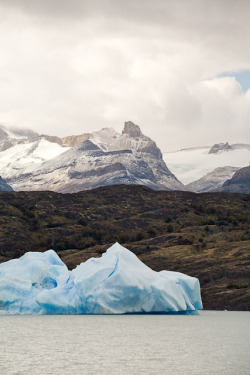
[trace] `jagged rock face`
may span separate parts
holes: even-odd
[[[127,122],[125,122],[124,129],[123,128],[122,134],[127,134],[130,136],[128,137],[133,137],[133,138],[142,136],[142,133],[139,126],[134,124],[133,122],[129,121]]]
[[[239,169],[233,176],[233,177],[225,182],[222,187],[219,191],[230,192],[234,192],[241,193],[250,194],[250,166]]]
[[[85,141],[88,139],[89,139],[90,135],[89,133],[83,133],[85,134],[78,135],[68,136],[61,138],[64,146],[72,147],[76,146]]]
[[[171,190],[184,190],[184,187],[168,169],[162,158],[162,154],[154,141],[143,135],[139,127],[131,122],[125,123],[124,132],[120,134],[111,129],[103,129],[90,135],[88,139],[78,145],[63,152],[61,146],[59,155],[35,166],[24,169],[20,168],[13,176],[13,168],[7,176],[13,184],[15,190],[50,190],[62,192],[75,192],[86,189],[91,189],[99,186],[123,184],[135,184],[144,185],[154,189]],[[38,144],[30,145],[26,153],[33,154],[32,147],[35,149],[40,147],[41,139]],[[43,142],[47,142],[51,145],[47,140],[42,139]],[[31,158],[26,157],[27,160]]]
[[[103,129],[99,132],[93,133],[90,138],[93,142],[97,144],[103,149],[107,151],[129,150],[133,150],[133,154],[147,162],[154,171],[154,175],[155,175],[157,179],[161,180],[163,176],[167,176],[172,178],[176,180],[175,176],[170,172],[163,160],[161,151],[153,140],[143,134],[138,126],[129,121],[130,122],[125,122],[124,128],[121,135],[117,133],[112,129]],[[177,188],[177,184],[174,188],[183,190],[183,186],[179,185]],[[162,181],[163,186],[165,181]],[[100,137],[100,132],[102,134]]]
[[[230,179],[239,168],[235,167],[231,167],[227,166],[229,167],[223,167],[217,168],[213,171],[209,173],[208,173],[203,177],[198,180],[195,181],[186,185],[186,188],[191,191],[196,192],[200,192],[198,193],[205,192],[213,191],[216,189],[222,186],[224,182],[228,179]]]
[[[56,136],[51,136],[44,134],[42,134],[41,137],[52,143],[56,143],[60,145],[64,144],[63,143],[63,142],[61,138]]]
[[[217,153],[223,151],[231,150],[232,148],[228,143],[228,142],[226,143],[221,143],[213,145],[209,152],[209,154],[212,154]]]
[[[13,191],[12,187],[6,183],[6,181],[1,178],[1,175],[0,177],[0,191]]]
[[[49,142],[56,143],[59,145],[65,146],[68,147],[72,147],[76,146],[81,143],[88,139],[90,136],[90,134],[89,133],[84,133],[86,134],[68,136],[60,138],[60,137],[55,136],[51,136],[43,134],[40,136],[42,137],[49,141]]]

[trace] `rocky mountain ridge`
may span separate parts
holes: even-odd
[[[224,143],[214,144],[209,151],[209,154],[213,154],[223,151],[227,151],[232,149],[232,148],[228,143],[227,141],[226,143]]]
[[[236,171],[240,169],[241,168],[235,167],[225,166],[227,167],[221,167],[217,168],[211,172],[208,173],[203,177],[198,180],[193,182],[186,185],[187,190],[200,193],[203,192],[216,191],[214,190],[222,186],[226,180],[232,178]]]
[[[241,193],[250,194],[250,166],[249,166],[242,168],[237,171],[236,172],[231,179],[226,180],[222,186],[222,187],[217,190],[217,191]]]
[[[67,147],[72,147],[76,146],[81,143],[88,139],[90,139],[89,138],[91,134],[89,133],[83,133],[85,134],[77,135],[73,135],[60,138],[61,137],[47,135],[43,134],[40,136],[50,142],[55,143],[56,143],[59,145]]]
[[[75,192],[86,189],[91,189],[98,186],[122,184],[135,184],[144,185],[157,190],[184,190],[183,184],[170,172],[162,158],[161,151],[150,138],[143,135],[138,125],[128,120],[124,126],[122,135],[109,128],[103,129],[90,135],[86,134],[63,138],[42,136],[22,139],[11,147],[0,152],[1,172],[16,190],[49,190],[61,192]],[[65,144],[77,144],[73,147],[66,147]]]
[[[39,134],[28,129],[17,129],[0,126],[0,173],[15,190],[51,190],[65,192],[74,192],[80,189],[90,189],[98,186],[123,183],[128,184],[141,184],[156,189],[188,190],[198,192],[214,191],[222,186],[225,181],[231,178],[238,169],[246,166],[249,162],[250,150],[250,144],[237,144],[219,143],[212,146],[188,148],[174,153],[162,153],[153,140],[143,134],[139,126],[128,120],[125,124],[121,134],[110,128],[104,128],[98,131],[62,137]],[[80,146],[87,141],[83,147]]]

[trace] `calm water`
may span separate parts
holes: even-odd
[[[124,374],[128,375],[139,374],[180,374],[184,375],[205,374],[250,374],[250,312],[218,312],[206,311],[197,316],[145,315],[103,316],[0,316],[0,375],[11,374],[39,375],[52,374],[88,374]]]

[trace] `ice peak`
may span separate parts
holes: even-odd
[[[114,254],[120,254],[124,253],[129,254],[134,254],[126,248],[121,245],[117,242],[111,246],[107,251],[110,255],[111,253]]]

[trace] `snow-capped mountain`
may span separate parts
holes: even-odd
[[[22,139],[0,153],[0,174],[13,186],[14,190],[50,190],[62,192],[75,192],[86,189],[90,189],[98,186],[118,184],[141,184],[155,189],[172,190],[184,190],[185,188],[169,170],[162,158],[161,151],[151,139],[143,135],[139,127],[131,122],[126,122],[122,134],[117,133],[112,129],[103,129],[98,132],[87,135],[67,137],[67,143],[64,138],[53,137],[53,141],[47,136],[38,136]],[[75,147],[66,147],[70,142],[76,143]]]
[[[0,170],[3,176],[14,188],[16,191],[16,186],[20,177],[24,178],[25,174],[28,177],[44,162],[51,159],[60,154],[64,152],[68,149],[53,143],[49,142],[42,138],[32,139],[26,140],[22,143],[17,143],[10,147],[0,153]]]
[[[191,191],[196,192],[200,192],[198,193],[205,192],[213,191],[217,188],[221,187],[224,183],[226,180],[231,179],[235,172],[241,168],[235,167],[231,167],[227,166],[225,167],[221,167],[217,168],[213,171],[208,173],[203,177],[196,181],[190,183],[186,185],[186,188]]]
[[[217,144],[211,147],[211,146],[198,147],[185,149],[175,152],[163,153],[163,159],[171,170],[183,184],[187,185],[186,188],[195,191],[210,191],[222,185],[227,179],[232,177],[233,172],[235,172],[235,168],[242,168],[249,164],[250,158],[250,144],[234,144],[230,146],[227,142],[226,144]],[[219,170],[218,168],[224,168]]]
[[[16,190],[51,190],[63,192],[72,192],[104,185],[123,184],[141,184],[155,189],[188,190],[198,192],[213,191],[221,187],[238,169],[248,165],[250,157],[250,145],[221,143],[210,146],[185,149],[175,152],[161,154],[154,141],[142,134],[140,127],[129,121],[125,125],[121,134],[110,128],[105,128],[95,132],[69,136],[61,138],[56,136],[40,135],[28,129],[21,130],[0,126],[0,175]]]

